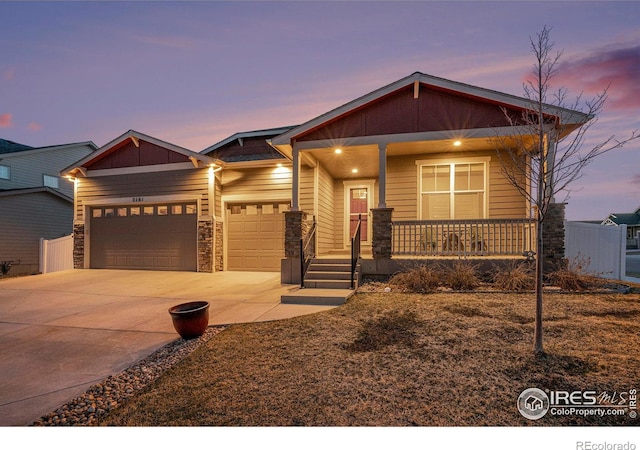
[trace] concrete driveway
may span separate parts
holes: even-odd
[[[226,272],[208,273],[95,270],[74,270],[49,274],[0,280],[0,426],[25,426],[83,393],[92,385],[115,373],[122,371],[166,344],[178,338],[167,310],[173,305],[194,300],[210,301],[210,325],[277,320],[326,310],[332,307],[280,304],[280,295],[296,287],[289,285],[280,285],[280,273]]]

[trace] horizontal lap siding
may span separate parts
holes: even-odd
[[[39,268],[39,254],[40,238],[52,239],[71,234],[73,229],[73,207],[71,203],[63,200],[49,193],[36,193],[10,196],[0,198],[0,249],[0,261],[20,259],[21,263],[12,267],[10,274],[38,272]]]
[[[85,202],[111,198],[121,198],[172,195],[184,195],[191,194],[196,198],[202,198],[200,215],[209,215],[208,188],[208,169],[188,170],[135,174],[105,176],[101,177],[79,178],[78,191],[78,218],[82,220],[83,207]]]
[[[490,182],[489,213],[489,218],[525,218],[527,213],[526,201],[517,189],[507,180],[502,172],[502,163],[498,155],[494,153],[491,160],[490,167]]]
[[[429,154],[405,156],[397,156],[389,157],[387,161],[387,206],[394,209],[393,216],[394,220],[418,220],[418,169],[416,165],[416,160],[434,160],[459,159],[490,156],[489,169],[489,191],[488,218],[526,218],[526,201],[514,186],[509,183],[502,173],[502,162],[495,151],[479,151],[451,154]]]
[[[259,199],[261,192],[271,196],[277,196],[283,198],[291,198],[291,172],[279,173],[272,168],[257,168],[255,169],[244,169],[240,170],[228,169],[222,171],[222,180],[223,184],[222,191],[222,196],[231,195],[245,195],[250,196],[254,199]]]
[[[393,220],[416,220],[417,216],[417,168],[414,160],[421,158],[404,156],[406,157],[389,157],[387,161],[388,165],[387,172],[387,196],[386,203],[388,207],[394,208],[393,215]]]
[[[319,185],[318,202],[318,250],[323,252],[334,249],[335,245],[334,234],[335,199],[334,194],[334,180],[328,172],[323,166],[319,165],[318,168],[319,171],[318,176]]]
[[[302,166],[300,174],[300,182],[299,205],[301,210],[309,214],[310,220],[312,215],[316,214],[314,197],[315,195],[315,188],[314,190],[315,182],[314,180],[315,176],[315,169],[307,166]]]

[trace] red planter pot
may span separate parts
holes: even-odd
[[[209,302],[203,301],[197,301],[177,305],[170,308],[169,312],[171,316],[174,328],[183,339],[191,339],[199,337],[204,333],[208,325],[209,317]]]

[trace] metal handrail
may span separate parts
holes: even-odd
[[[362,219],[360,214],[358,220],[354,234],[351,240],[351,289],[355,289],[355,273],[358,261],[360,257],[361,247],[361,227]]]
[[[306,237],[300,239],[300,269],[301,279],[300,277],[301,288],[304,288],[304,278],[312,260],[316,257],[315,239],[317,226],[314,216],[314,220],[310,229]]]

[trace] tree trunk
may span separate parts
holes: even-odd
[[[535,287],[536,303],[535,320],[534,343],[534,354],[540,354],[544,353],[543,346],[543,330],[542,326],[543,304],[543,238],[542,234],[543,230],[543,221],[539,218],[536,225],[537,228],[536,233],[536,268],[535,272],[536,280]]]

